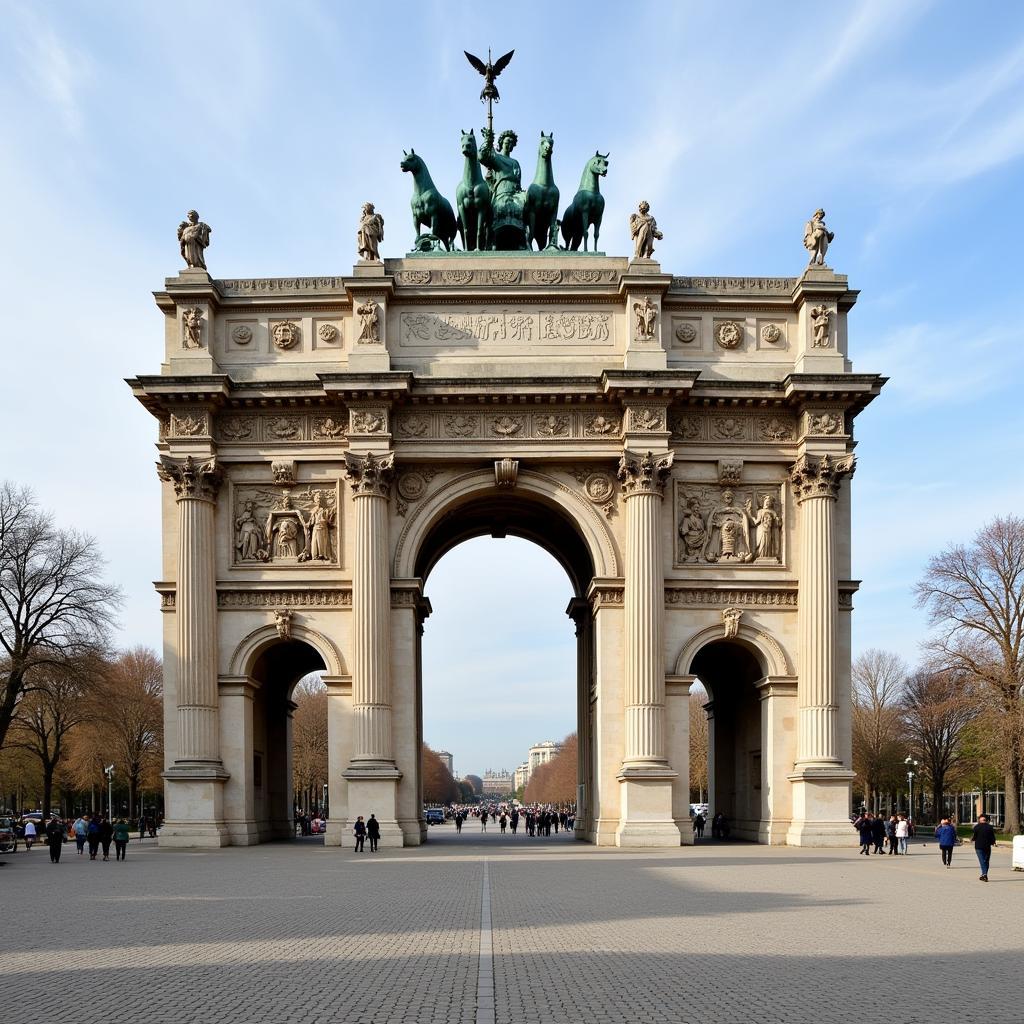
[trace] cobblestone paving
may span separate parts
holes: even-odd
[[[592,849],[564,837],[534,840],[432,828],[428,847],[358,855],[308,842],[187,854],[132,842],[126,864],[91,862],[66,847],[61,865],[52,866],[43,847],[9,857],[0,872],[0,984],[21,1018],[43,1022],[77,1019],[70,1006],[104,1007],[99,1017],[129,1022],[227,1024],[246,1022],[475,1022],[478,992],[491,990],[479,973],[482,882],[487,861],[492,928],[494,1016],[497,1024],[528,1022],[781,1022],[927,1024],[946,1018],[969,1024],[1020,1024],[1024,1019],[1024,874],[1010,872],[1008,848],[996,850],[989,885],[979,884],[972,850],[957,849],[952,870],[942,869],[935,846],[916,845],[908,858],[858,857],[856,850],[827,852],[731,844],[642,853]]]

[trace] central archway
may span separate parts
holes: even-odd
[[[617,576],[619,560],[612,537],[597,511],[557,479],[537,472],[520,472],[514,487],[499,487],[493,472],[479,471],[453,479],[431,500],[425,500],[410,517],[396,542],[395,575],[428,584],[430,573],[444,555],[462,542],[481,536],[521,538],[536,544],[555,558],[567,574],[572,595],[565,612],[574,620],[576,636],[576,696],[578,747],[576,837],[598,842],[598,820],[608,811],[618,817],[617,793],[606,792],[603,805],[600,779],[598,732],[600,714],[595,666],[598,628],[591,601],[595,579]],[[422,619],[415,639],[417,746],[422,740]],[[418,768],[415,788],[418,815],[423,807]],[[427,829],[421,819],[420,837],[426,839]]]

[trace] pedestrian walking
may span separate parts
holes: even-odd
[[[987,883],[992,847],[996,845],[995,831],[989,823],[988,816],[983,814],[978,817],[978,823],[974,826],[973,833],[974,847],[981,871],[980,880]]]
[[[874,846],[874,852],[876,855],[884,853],[885,834],[885,823],[881,815],[875,815],[872,819],[872,835]]]
[[[951,867],[952,853],[957,840],[956,828],[952,825],[949,818],[943,818],[935,833],[938,844],[943,865],[947,868]]]
[[[873,844],[873,817],[869,811],[860,817],[855,821],[854,826],[859,834],[860,849],[859,854],[866,855],[870,855]]]
[[[117,820],[113,827],[113,837],[116,853],[116,861],[122,861],[126,859],[126,850],[130,837],[130,827],[127,821],[122,817]]]
[[[355,847],[355,852],[364,852],[364,845],[366,833],[366,827],[363,816],[359,815],[354,825]]]
[[[366,835],[369,840],[371,852],[377,852],[380,835],[380,828],[379,823],[372,812],[366,824]]]
[[[49,849],[50,859],[52,863],[59,863],[62,851],[65,829],[62,821],[59,816],[55,816],[50,821],[45,830],[46,839]]]
[[[910,832],[910,827],[906,815],[900,815],[896,825],[896,835],[898,842],[900,855],[906,855],[908,852],[908,840]]]
[[[463,822],[465,818],[465,816],[461,811],[456,813],[455,818],[455,823],[457,834],[461,834],[462,826]]]
[[[506,814],[502,812],[499,819],[500,830],[502,834],[505,834],[507,826],[507,819]]]
[[[98,852],[100,840],[99,823],[94,819],[90,817],[88,823],[87,840],[90,859],[95,860]]]
[[[889,855],[898,855],[898,839],[896,833],[898,818],[893,813],[885,823],[885,832],[889,847]]]
[[[113,837],[113,825],[107,817],[102,817],[99,826],[99,838],[103,853],[103,860],[108,862],[110,848]]]
[[[511,833],[516,836],[517,833],[518,825],[520,816],[518,810],[513,809],[510,816],[510,823]]]
[[[482,811],[480,816],[481,826],[481,831],[487,831],[488,812],[485,810]]]
[[[703,839],[704,830],[706,825],[706,819],[702,813],[698,812],[693,819],[692,826],[696,839]]]
[[[74,821],[73,828],[78,854],[82,856],[87,839],[89,819],[89,815],[80,816]]]
[[[35,824],[32,819],[27,819],[24,826],[24,837],[26,850],[30,851],[37,837],[37,832]]]

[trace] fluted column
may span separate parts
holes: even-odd
[[[791,482],[800,513],[799,533],[800,579],[798,614],[798,639],[800,658],[798,707],[797,768],[840,765],[837,731],[838,711],[836,645],[838,606],[838,587],[834,525],[834,507],[842,478],[853,473],[855,464],[852,454],[833,461],[829,455],[815,456],[804,454],[791,468]]]
[[[394,767],[391,719],[390,642],[390,574],[388,552],[388,507],[394,462],[394,454],[358,456],[346,452],[347,477],[352,487],[355,506],[355,545],[352,604],[353,641],[352,689],[355,730],[352,768]]]
[[[666,478],[673,462],[673,452],[654,456],[650,451],[640,458],[627,451],[623,454],[618,472],[625,504],[626,535],[624,613],[625,753],[623,767],[627,771],[631,768],[666,767],[665,738],[664,618],[664,573],[661,538],[661,508]]]
[[[217,648],[214,517],[216,496],[223,475],[214,458],[199,463],[190,456],[180,460],[162,454],[158,469],[161,480],[173,483],[179,511],[176,597],[175,602],[177,633],[177,765],[220,765],[218,711]]]

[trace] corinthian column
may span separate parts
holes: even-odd
[[[391,722],[390,649],[390,578],[388,544],[388,509],[395,454],[359,456],[346,452],[347,478],[352,488],[355,507],[355,547],[352,602],[353,639],[352,689],[355,731],[352,769],[395,769]]]
[[[800,512],[799,538],[800,572],[798,615],[799,654],[797,770],[808,767],[834,767],[841,764],[837,739],[838,710],[836,644],[838,604],[838,588],[834,527],[834,507],[842,478],[854,472],[854,459],[851,454],[834,461],[828,454],[819,457],[803,454],[791,468],[790,480]]]
[[[666,481],[673,459],[672,451],[656,457],[649,451],[640,459],[627,451],[621,458],[618,473],[625,504],[626,538],[624,610],[625,652],[625,751],[623,770],[667,767],[664,732],[665,696],[664,659],[664,573],[661,538],[661,507]]]
[[[175,602],[177,634],[177,746],[175,766],[182,769],[220,767],[218,712],[217,649],[214,516],[216,496],[223,474],[214,457],[198,463],[190,455],[180,460],[162,454],[158,469],[159,478],[173,484],[178,505],[178,539],[176,597]]]

